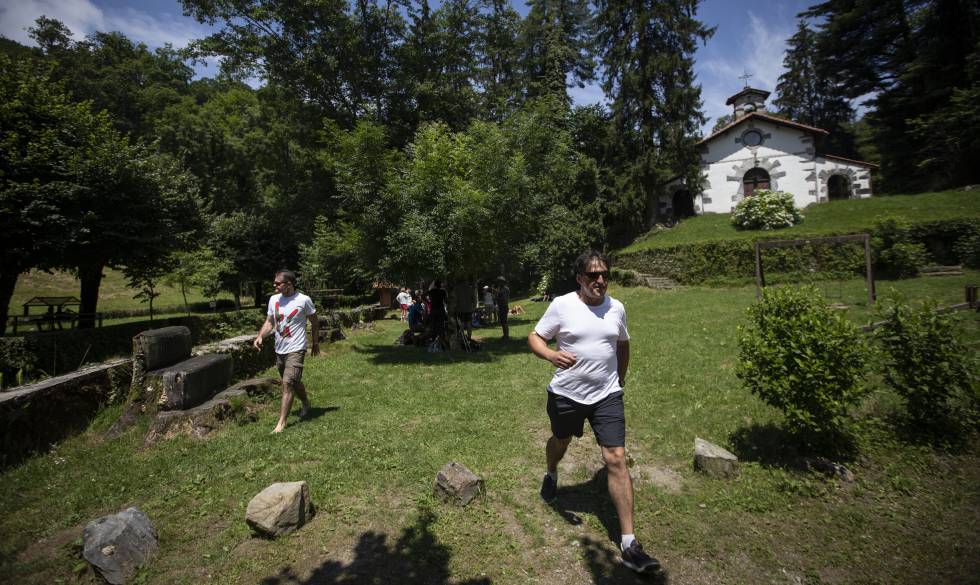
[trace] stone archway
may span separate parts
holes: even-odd
[[[832,201],[837,200],[850,199],[852,192],[850,186],[851,181],[848,177],[842,174],[834,174],[829,177],[827,181],[827,187],[828,199]]]
[[[693,195],[686,189],[679,189],[674,192],[672,196],[672,208],[674,219],[677,220],[692,217],[696,214]]]
[[[769,159],[764,157],[747,159],[741,164],[732,166],[732,173],[726,176],[726,181],[737,183],[737,191],[731,196],[732,208],[745,197],[745,185],[743,181],[747,173],[752,170],[757,168],[766,172],[769,176],[769,188],[773,190],[779,190],[778,180],[786,176],[786,172],[781,169],[780,161],[775,158]]]

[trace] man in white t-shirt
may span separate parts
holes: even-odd
[[[310,297],[296,290],[296,274],[289,270],[282,270],[276,273],[273,283],[277,291],[269,300],[266,320],[253,342],[255,349],[261,349],[264,338],[275,331],[275,351],[277,358],[277,365],[282,379],[283,393],[279,419],[273,433],[282,433],[295,395],[301,400],[302,406],[300,417],[305,417],[309,410],[310,404],[302,378],[303,366],[306,348],[306,321],[310,321],[313,332],[311,354],[317,356],[319,352],[318,321],[315,306]]]
[[[576,258],[575,269],[579,290],[558,297],[553,301],[528,337],[529,346],[535,355],[550,362],[557,368],[548,388],[547,410],[551,424],[552,435],[546,445],[547,470],[542,482],[541,497],[549,504],[557,499],[558,466],[573,436],[582,437],[585,419],[589,421],[606,465],[609,493],[617,512],[622,534],[621,545],[623,564],[638,572],[656,572],[660,563],[645,553],[634,535],[632,483],[625,457],[625,421],[623,394],[629,362],[629,339],[624,305],[606,295],[609,272],[609,260],[599,252],[589,251]],[[547,342],[557,338],[557,350],[550,349]]]

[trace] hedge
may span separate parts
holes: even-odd
[[[752,279],[755,273],[754,241],[740,240],[720,240],[662,248],[653,248],[616,256],[615,263],[618,268],[671,278],[683,284],[701,284],[714,279]],[[860,242],[836,245],[818,244],[805,246],[764,250],[763,267],[766,274],[803,279],[838,278],[844,275],[863,276],[865,269],[864,246]],[[929,261],[938,264],[964,264],[975,268],[980,254],[980,218],[933,221],[912,224],[909,233],[910,240],[922,243],[929,251]],[[788,239],[806,239],[801,235],[775,235],[767,233],[766,237],[760,237],[757,241]],[[844,234],[821,234],[812,238]]]

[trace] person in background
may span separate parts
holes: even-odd
[[[493,293],[489,285],[483,286],[483,300],[487,321],[492,322],[495,318],[496,312]]]
[[[455,297],[455,308],[454,315],[457,321],[457,327],[462,327],[465,329],[467,338],[472,338],[472,318],[475,308],[476,300],[475,291],[472,285],[466,282],[459,282],[454,289]]]
[[[400,316],[400,320],[404,322],[407,321],[408,310],[411,303],[412,299],[406,288],[401,288],[399,293],[396,297],[396,301],[399,305],[401,313]]]
[[[502,331],[502,340],[509,340],[509,328],[508,324],[509,304],[510,291],[505,278],[501,276],[497,278],[497,285],[494,297],[498,319],[501,325]]]

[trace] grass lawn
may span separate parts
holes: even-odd
[[[74,276],[66,272],[56,271],[49,273],[39,270],[33,270],[20,276],[10,302],[10,315],[21,315],[23,303],[36,296],[70,296],[79,297],[80,283]],[[137,291],[129,287],[121,270],[105,269],[99,292],[98,311],[105,311],[148,309],[148,304],[133,298]],[[182,311],[184,301],[179,288],[160,284],[157,290],[161,295],[154,300],[154,309],[155,313],[163,309]],[[187,302],[191,303],[211,300],[192,289],[187,291]],[[32,314],[40,313],[40,309],[33,308]],[[232,298],[226,292],[220,298]]]
[[[980,217],[980,190],[874,197],[870,199],[835,201],[807,207],[804,211],[805,219],[798,225],[771,233],[755,231],[738,231],[730,223],[730,214],[707,214],[683,220],[673,228],[652,231],[616,253],[625,254],[651,248],[660,248],[706,241],[734,239],[739,240],[753,240],[761,235],[778,235],[787,239],[834,234],[865,232],[871,228],[875,219],[890,216],[904,217],[914,221],[927,221],[968,217]]]
[[[386,320],[328,347],[322,356],[308,359],[305,378],[316,408],[310,420],[291,419],[285,434],[272,436],[277,408],[270,403],[256,423],[229,426],[208,440],[176,439],[145,450],[140,447],[147,422],[110,442],[99,439],[121,410],[110,406],[84,433],[0,476],[0,581],[14,583],[96,583],[96,578],[77,555],[81,530],[90,519],[136,505],[149,515],[159,534],[162,553],[137,576],[137,583],[257,583],[560,584],[645,582],[616,563],[618,528],[592,435],[574,442],[562,464],[558,506],[545,506],[538,497],[548,431],[544,403],[551,367],[531,355],[523,340],[546,305],[522,302],[528,312],[512,324],[512,342],[499,342],[499,330],[480,331],[486,350],[475,354],[436,354],[393,345],[400,323]],[[746,391],[735,377],[736,331],[755,295],[752,287],[722,289],[692,288],[670,291],[614,287],[610,294],[626,303],[633,342],[626,402],[638,538],[664,563],[673,584],[770,583],[980,583],[980,447],[975,443],[953,453],[901,440],[890,421],[896,401],[886,390],[875,390],[856,420],[858,455],[846,463],[856,476],[854,484],[829,480],[788,463],[778,414]],[[306,527],[272,542],[252,536],[243,519],[248,500],[271,482],[307,480],[318,513]],[[436,471],[454,459],[485,478],[487,493],[462,510],[440,503],[431,496]],[[729,447],[743,460],[741,477],[731,481],[709,479],[691,470],[695,436]],[[963,284],[980,276],[974,271],[964,277],[887,283],[913,297],[929,296],[947,304],[961,301]],[[973,346],[980,337],[977,313],[960,312]],[[856,322],[868,321],[867,308],[857,303],[847,312]],[[845,285],[860,299],[860,281]]]

